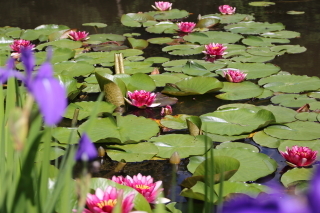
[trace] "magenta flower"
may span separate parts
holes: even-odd
[[[286,147],[286,151],[284,152],[280,151],[280,153],[286,160],[289,166],[294,167],[302,167],[309,166],[314,163],[317,157],[317,151],[314,151],[308,147],[298,146],[293,146],[292,148]]]
[[[228,14],[229,15],[234,14],[236,9],[236,7],[232,7],[228,5],[222,5],[220,6],[219,7],[219,11],[224,15]]]
[[[244,81],[247,74],[244,74],[246,73],[239,71],[241,70],[234,70],[230,69],[224,72],[224,76],[227,80],[227,81],[235,83],[238,83]]]
[[[35,65],[35,58],[31,49],[29,48],[23,48],[21,52],[21,57],[22,63],[25,68],[25,75],[21,71],[14,70],[14,61],[11,57],[7,64],[7,68],[0,68],[0,83],[6,82],[8,78],[15,77],[23,82],[27,89],[32,95],[38,104],[41,113],[44,117],[44,121],[48,126],[56,125],[62,118],[66,109],[67,105],[67,100],[65,87],[61,85],[59,81],[53,77],[53,67],[49,61],[51,57],[51,51],[48,51],[47,61],[43,63],[34,75],[33,72]]]
[[[13,44],[11,46],[10,44],[10,49],[11,47],[12,51],[19,53],[21,53],[21,50],[25,48],[33,49],[36,46],[34,45],[30,42],[31,41],[21,39],[19,40],[14,40]]]
[[[112,177],[112,181],[113,181],[120,184],[128,186],[135,189],[136,190],[146,198],[146,199],[149,203],[153,203],[155,202],[158,195],[163,189],[164,188],[160,188],[162,181],[153,182],[153,178],[149,175],[150,176],[144,176],[139,173],[138,175],[134,175],[132,179],[129,175],[124,178],[125,177],[119,176],[118,177],[114,176]]]
[[[152,5],[153,8],[160,11],[164,11],[171,10],[172,4],[173,3],[160,1],[159,2],[155,2],[155,6]]]
[[[223,44],[215,43],[217,44],[213,43],[209,43],[211,44],[205,45],[205,51],[202,52],[204,53],[210,56],[210,57],[221,56],[227,54],[227,52],[223,52],[228,48],[222,45]]]
[[[84,209],[83,213],[112,213],[113,209],[117,203],[118,202],[122,200],[121,208],[121,212],[124,213],[128,213],[132,210],[133,206],[134,206],[133,201],[135,195],[133,193],[128,195],[124,197],[123,194],[123,190],[118,190],[114,187],[110,186],[108,186],[105,191],[104,191],[99,188],[96,189],[95,194],[89,194],[87,195],[86,204],[88,209]]]
[[[154,93],[148,92],[144,90],[139,90],[141,91],[136,90],[133,92],[128,91],[128,93],[127,93],[130,100],[126,99],[125,100],[130,104],[139,108],[154,107],[158,106],[161,104],[159,103],[154,103],[156,96],[156,94]]]
[[[179,31],[181,32],[188,33],[192,32],[196,25],[196,23],[192,22],[179,22],[181,23],[177,23],[178,28],[179,26]]]
[[[160,115],[161,113],[161,116],[171,115],[172,113],[172,107],[169,105],[165,106],[167,107],[162,107],[161,111]]]
[[[79,31],[70,31],[68,36],[70,36],[68,37],[75,41],[84,41],[90,38],[88,36],[89,34],[90,33],[83,31],[84,32]]]
[[[80,161],[88,161],[96,159],[98,157],[98,153],[97,150],[90,139],[85,132],[80,139],[77,151],[75,155],[75,160]]]

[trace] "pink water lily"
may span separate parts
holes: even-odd
[[[160,11],[164,11],[171,10],[172,6],[172,3],[168,2],[158,1],[160,2],[155,2],[155,6],[152,5],[153,8]]]
[[[228,53],[224,51],[228,48],[226,47],[221,44],[217,43],[211,43],[207,45],[205,45],[205,51],[202,52],[204,53],[210,56],[210,57],[221,56],[226,54]]]
[[[148,176],[144,176],[139,173],[138,175],[134,175],[132,178],[129,176],[124,177],[122,176],[113,176],[111,180],[120,184],[128,186],[133,188],[143,195],[149,203],[153,203],[155,202],[158,195],[163,189],[164,188],[160,188],[162,181],[160,181],[154,182],[152,177],[150,175]]]
[[[230,15],[235,13],[236,7],[232,7],[228,5],[221,5],[220,7],[219,5],[219,10],[222,14],[226,15]]]
[[[70,36],[68,37],[75,41],[84,41],[90,38],[88,37],[89,33],[85,31],[72,31],[74,30],[70,31],[68,36]]]
[[[103,191],[102,189],[98,188],[96,189],[95,194],[88,194],[87,196],[86,203],[87,209],[84,209],[83,213],[112,213],[113,209],[117,203],[122,201],[121,206],[121,212],[124,213],[129,213],[132,209],[134,205],[133,202],[134,197],[134,193],[132,193],[126,196],[123,195],[123,190],[117,190],[115,187],[109,186]]]
[[[247,74],[246,74],[243,72],[239,70],[234,70],[230,69],[224,72],[224,76],[227,80],[227,81],[235,83],[237,83],[241,82],[245,80]]]
[[[188,33],[192,32],[196,25],[196,23],[192,22],[179,22],[181,23],[177,23],[178,28],[179,26],[179,31],[181,32]]]
[[[173,111],[172,112],[172,107],[169,105],[166,106],[161,108],[161,114],[160,112],[161,116],[171,115]]]
[[[128,103],[139,108],[154,107],[158,106],[161,104],[159,103],[154,103],[154,102],[156,98],[156,94],[154,93],[143,90],[137,91],[139,90],[136,90],[133,92],[128,91],[128,97],[129,99],[124,98]]]
[[[285,152],[280,151],[280,153],[286,160],[289,166],[290,165],[292,167],[302,167],[309,166],[314,163],[317,157],[317,151],[314,151],[308,147],[298,146],[297,145],[292,147],[291,148],[287,147]]]
[[[12,45],[10,45],[10,47],[14,52],[21,53],[21,50],[25,48],[33,49],[36,46],[34,45],[30,42],[31,41],[21,39],[19,40],[14,40]]]

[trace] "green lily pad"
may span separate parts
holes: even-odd
[[[253,83],[248,81],[243,81],[245,82],[237,83],[225,82],[223,83],[223,87],[220,91],[225,93],[223,93],[215,96],[217,97],[217,98],[225,100],[239,100],[246,99],[254,97],[256,97],[262,94],[263,90],[263,89]]]
[[[284,38],[288,39],[293,38],[300,37],[300,33],[299,32],[283,30],[282,31],[274,32],[264,32],[264,33],[260,35],[264,37],[277,38]]]
[[[92,108],[98,103],[94,102],[87,102],[81,101],[83,102],[77,102],[69,104],[69,106],[68,106],[65,114],[64,117],[71,119],[72,119],[74,115],[74,111],[77,109],[79,109],[78,121],[79,120],[81,120],[90,116],[92,112]],[[99,102],[98,108],[97,111],[98,113],[109,112],[107,113],[112,113],[116,107],[110,103],[106,102]]]
[[[292,183],[299,180],[310,180],[314,172],[314,168],[293,168],[282,175],[280,180],[285,187],[287,187]]]
[[[305,14],[305,12],[303,11],[287,11],[287,14],[292,15],[298,15]]]
[[[138,162],[146,160],[149,160],[158,153],[158,148],[153,143],[145,142],[141,142],[143,143],[134,144],[118,145],[114,145],[110,147],[108,147],[107,152],[108,156],[113,160],[118,161],[124,160],[127,162]]]
[[[246,14],[240,14],[236,13],[231,15],[226,15],[215,13],[217,14],[212,14],[201,16],[201,18],[219,18],[221,24],[225,24],[236,23],[242,21],[251,21],[255,19],[252,15]]]
[[[270,126],[264,129],[264,132],[270,136],[282,139],[299,140],[313,140],[319,138],[320,138],[320,132],[317,130],[320,128],[320,124],[318,123],[311,122],[305,121],[306,122],[300,121],[297,121],[283,125],[276,125]]]
[[[279,72],[280,71],[280,67],[274,65],[269,63],[263,64],[265,63],[229,63],[228,66],[228,68],[234,68],[246,73],[247,74],[246,79],[253,79],[265,77]],[[222,73],[222,71],[223,70],[215,72],[219,74],[219,72]]]
[[[289,54],[295,54],[305,52],[307,49],[305,47],[298,45],[280,45],[276,46],[269,48],[273,51],[277,52],[284,51]]]
[[[153,120],[142,117],[137,117],[133,115],[129,115],[125,116],[118,116],[115,118],[110,117],[106,118],[97,119],[93,120],[91,125],[95,127],[88,130],[87,129],[88,120],[79,126],[79,131],[81,134],[85,132],[87,133],[91,140],[95,142],[101,139],[107,139],[112,140],[123,143],[129,141],[136,141],[147,140],[159,132],[159,128],[157,123]]]
[[[229,32],[209,31],[207,32],[198,32],[192,33],[186,36],[184,36],[184,40],[194,43],[204,44],[208,44],[213,42],[216,43],[223,43],[221,44],[228,43],[235,43],[241,39],[243,38],[243,36],[236,34],[231,33]]]
[[[126,37],[122,35],[114,34],[92,34],[91,36],[90,34],[90,39],[87,41],[97,41],[101,42],[112,41],[121,42],[126,40]]]
[[[313,121],[317,122],[318,120],[319,113],[313,112],[299,112],[301,113],[297,113],[295,117],[297,117],[295,118],[301,121]]]
[[[52,136],[61,143],[66,144],[78,144],[80,138],[77,133],[77,129],[73,128],[59,127],[57,127],[52,130]],[[73,138],[70,138],[71,134],[73,134],[72,137]]]
[[[253,152],[250,150],[243,148],[225,148],[223,149],[217,149],[213,150],[214,152],[213,156],[226,156],[231,157],[236,159],[240,162],[240,166],[238,170],[228,181],[253,181],[270,174],[276,170],[277,166],[276,161],[272,159],[268,156],[264,154],[260,153]],[[202,156],[192,156],[188,165],[188,169],[192,174],[199,164],[206,159]]]
[[[187,10],[171,9],[173,10],[163,11],[151,11],[146,14],[148,14],[152,16],[157,20],[164,20],[181,19],[186,17],[189,16],[189,12],[185,11]]]
[[[230,31],[233,33],[248,34],[257,34],[266,33],[270,31],[277,31],[282,30],[286,27],[281,23],[273,23],[271,24],[267,22],[261,23],[263,22],[256,22],[251,21],[247,22],[242,22],[234,24],[231,24],[224,27],[225,30]]]
[[[244,44],[251,46],[273,46],[272,42],[273,43],[290,43],[290,40],[286,39],[270,38],[266,38],[258,36],[248,36],[248,37],[244,39],[243,38],[241,42]]]
[[[192,116],[189,115],[181,114],[179,114],[174,116],[170,115],[167,115],[163,118],[161,119],[160,123],[164,126],[168,128],[175,129],[185,129],[189,128],[187,126],[186,119]]]
[[[163,87],[168,83],[174,84],[179,81],[181,80],[181,78],[177,76],[173,75],[161,74],[157,74],[159,75],[150,75],[150,76],[154,81],[157,87]]]
[[[280,142],[284,141],[278,138],[273,137],[264,133],[264,131],[259,131],[254,134],[253,139],[256,143],[262,146],[268,147],[271,148],[278,148],[278,146],[282,143]]]
[[[66,151],[65,150],[60,148],[61,147],[52,146],[50,147],[49,160],[53,160],[56,159],[61,156],[65,154]],[[35,162],[41,162],[43,158],[43,153],[44,145],[42,144],[40,144],[37,154],[36,159],[35,157]]]
[[[129,13],[121,16],[121,22],[124,26],[133,27],[140,27],[143,25],[140,23],[150,20],[156,20],[153,17],[145,13]]]
[[[189,74],[188,73],[197,75],[197,73],[207,73],[211,72],[224,67],[226,65],[222,64],[217,64],[209,62],[203,61],[205,60],[189,59],[183,59],[179,60],[173,60],[162,64],[162,65],[166,71],[177,72],[183,72],[187,74]]]
[[[125,84],[128,92],[129,91],[142,90],[151,91],[155,90],[156,86],[155,83],[151,77],[145,74],[141,73],[136,73],[131,76],[127,75],[116,75],[115,78],[120,78]]]
[[[261,150],[255,146],[249,144],[238,142],[224,142],[226,143],[222,143],[217,146],[216,145],[216,149],[231,148],[244,148],[252,151],[253,152],[257,152],[257,153]]]
[[[150,57],[146,59],[143,61],[148,62],[159,63],[163,63],[168,61],[171,59],[164,57]]]
[[[204,134],[208,136],[213,140],[211,141],[218,142],[222,142],[220,143],[234,141],[247,138],[249,136],[248,134],[242,135],[230,136],[214,134],[207,132]]]
[[[107,24],[101,23],[83,23],[82,26],[90,26],[99,28],[103,28],[107,26]]]
[[[41,44],[36,47],[38,50],[42,50],[44,47],[51,46],[55,46],[59,48],[66,48],[73,49],[80,48],[82,46],[82,42],[78,41],[73,41],[69,39],[63,39],[61,40],[53,41]]]
[[[158,38],[153,38],[146,40],[150,43],[155,44],[164,44],[169,43],[174,41],[175,40],[169,37],[156,37]]]
[[[202,17],[197,23],[195,27],[196,28],[208,28],[213,27],[213,26],[218,24],[221,21],[219,20],[221,19],[212,17],[208,18],[204,18]]]
[[[228,195],[236,193],[245,194],[249,195],[251,197],[255,198],[259,195],[264,192],[267,193],[269,190],[270,189],[266,186],[259,184],[254,183],[250,184],[240,182],[230,181],[226,181],[224,182],[223,183],[223,191],[222,195],[223,197],[227,197]],[[218,192],[221,186],[221,183],[219,183],[213,186],[216,192]]]
[[[200,155],[204,154],[206,150],[210,149],[211,143],[212,143],[210,138],[204,135],[200,135],[195,137],[194,136],[178,134],[172,134],[168,135],[162,135],[158,137],[153,137],[148,141],[153,143],[158,147],[159,151],[160,152],[156,155],[163,158],[170,158],[171,156],[174,152],[178,152],[180,157],[184,158],[188,157],[192,155]]]
[[[275,118],[273,114],[270,111],[259,108],[259,107],[247,109],[248,108],[243,108],[229,107],[231,108],[226,108],[202,115],[200,117],[204,126],[203,128],[208,132],[221,135],[226,135],[230,136],[235,135],[239,135],[252,132],[254,130],[268,125],[269,123],[274,122]],[[250,119],[250,123],[246,122]]]
[[[274,5],[276,4],[273,2],[259,1],[257,2],[249,2],[249,5],[252,6],[265,6],[263,7]]]
[[[260,108],[265,109],[272,112],[275,117],[276,121],[275,122],[280,124],[281,123],[285,123],[292,122],[296,120],[295,116],[297,115],[297,112],[294,110],[284,107],[278,106],[269,105],[267,106],[259,106]]]
[[[167,46],[163,48],[162,47],[162,51],[167,52],[171,55],[178,55],[182,56],[189,55],[193,55],[202,53],[203,49],[204,50],[203,46],[197,45],[174,45],[170,46]]]
[[[140,49],[140,50],[144,49],[148,46],[148,42],[146,40],[142,39],[128,38],[128,40],[130,44],[133,49]]]
[[[307,94],[308,96],[308,97],[320,99],[320,92],[311,92]]]
[[[146,29],[147,32],[151,33],[162,34],[160,33],[172,34],[176,33],[179,28],[178,27],[175,23],[167,21],[164,21],[148,27]]]
[[[72,77],[81,76],[87,75],[93,72],[95,68],[90,64],[83,62],[78,62],[66,61],[68,62],[64,62],[52,65],[56,74],[60,74]]]
[[[320,110],[320,102],[316,101],[318,102],[312,102],[308,105],[310,105],[310,110]]]
[[[56,63],[64,61],[66,61],[71,58],[74,57],[75,53],[74,50],[73,50],[66,48],[58,48],[53,50],[53,55],[51,61],[51,63],[55,64]],[[39,65],[46,61],[47,55],[47,53],[45,52],[37,52],[35,53],[36,59],[36,64]]]
[[[208,77],[194,77],[190,78],[187,78],[180,81],[174,84],[167,84],[162,91],[162,93],[178,96],[197,95],[212,92],[218,90],[222,87],[222,82],[218,81],[216,78]]]
[[[275,104],[278,104],[285,107],[302,107],[303,105],[312,103],[317,101],[316,99],[308,97],[306,94],[279,94],[281,95],[277,95],[271,98],[271,102]]]

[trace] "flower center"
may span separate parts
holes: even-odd
[[[213,50],[218,49],[220,48],[218,47],[212,47]]]
[[[150,189],[150,187],[146,185],[136,185],[136,188],[143,189],[143,190],[146,189]]]
[[[110,199],[108,200],[99,201],[101,202],[97,203],[97,206],[101,209],[106,206],[114,207],[116,205],[117,201],[116,199]]]

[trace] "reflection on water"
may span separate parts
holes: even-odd
[[[275,59],[271,62],[281,67],[285,71],[296,74],[312,76],[320,76],[318,69],[320,66],[320,12],[320,1],[314,0],[295,0],[291,1],[279,0],[274,0],[276,5],[268,7],[252,7],[247,4],[252,0],[196,0],[170,0],[173,4],[173,8],[184,9],[191,13],[187,20],[195,22],[198,15],[212,14],[218,12],[218,6],[224,4],[228,4],[237,8],[237,13],[253,14],[257,21],[274,23],[281,22],[286,26],[286,30],[293,30],[301,33],[301,38],[292,39],[290,44],[298,44],[307,48],[307,52],[295,55],[284,55]],[[99,29],[99,33],[110,33],[121,34],[129,32],[140,32],[143,36],[154,37],[141,29],[132,28],[121,26],[120,19],[121,15],[126,13],[152,10],[153,0],[76,0],[72,1],[56,0],[47,1],[43,0],[11,0],[1,2],[0,13],[0,26],[16,26],[25,29],[34,28],[42,24],[60,24],[94,33],[92,28],[82,26],[82,23],[95,22],[100,22],[108,24],[107,28]],[[233,103],[229,101],[217,100],[212,93],[202,96],[197,96],[179,97],[179,103],[173,106],[174,114],[185,113],[183,114],[199,115],[216,110],[220,105],[224,104]],[[171,187],[171,165],[166,161],[148,161],[139,163],[131,163],[122,172],[129,175],[134,175],[138,172],[154,176],[156,180],[163,180],[166,189],[165,194],[170,197],[173,194],[169,191],[180,189]],[[264,148],[260,147],[262,152],[269,155],[279,163],[278,168],[276,173],[258,181],[265,182],[272,178],[279,179],[282,170],[285,166],[285,162],[278,152],[272,149]],[[181,182],[189,174],[186,169],[187,159],[181,163],[177,175],[177,180]],[[109,178],[111,172],[114,165],[111,161],[103,165],[104,166],[99,175]],[[159,55],[168,57],[167,53],[162,53],[159,47],[150,46],[147,51],[152,55]],[[305,11],[304,15],[289,15],[285,13],[290,10]],[[258,105],[267,105],[268,101],[257,102],[254,100],[247,100],[246,103]],[[249,143],[254,144],[253,140],[245,140]],[[177,196],[177,200],[181,199]]]

